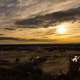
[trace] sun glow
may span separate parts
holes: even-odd
[[[64,34],[66,31],[66,25],[65,24],[61,24],[57,26],[56,32],[59,34]]]

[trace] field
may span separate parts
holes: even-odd
[[[58,75],[58,76],[62,74],[67,75],[68,71],[69,73],[70,65],[70,59],[72,55],[79,55],[80,53],[79,48],[80,50],[80,46],[77,44],[64,44],[66,45],[62,44],[58,45],[54,44],[56,45],[53,45],[49,44],[51,45],[45,44],[46,45],[41,44],[39,45],[1,45],[0,48],[0,68],[3,69],[1,68],[8,69],[15,69],[13,68],[17,66],[16,65],[20,64],[23,65],[25,63],[32,63],[30,64],[37,63],[35,64],[43,73],[48,74],[54,76],[54,75]],[[41,79],[39,80],[43,80],[45,79]],[[57,79],[55,80],[59,80],[61,79]],[[35,79],[30,79],[33,80]],[[33,64],[32,66],[34,66]],[[14,78],[13,80],[15,80]]]

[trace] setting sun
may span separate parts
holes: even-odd
[[[65,25],[66,26],[65,24],[60,24],[62,25],[58,25],[56,31],[58,34],[64,34],[66,31]]]

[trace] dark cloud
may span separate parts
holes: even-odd
[[[9,30],[10,31],[16,30],[16,28],[4,28],[5,30]]]
[[[57,41],[55,38],[55,40],[43,39],[24,39],[20,38],[8,37],[0,37],[0,40],[13,40],[18,41],[31,42],[47,42],[51,41],[52,42]]]
[[[27,18],[25,19],[27,19],[31,17],[35,17],[33,16],[38,15],[38,16],[34,18],[38,18],[40,14],[41,15],[48,14],[48,13],[60,11],[63,10],[61,11],[65,10],[70,9],[74,7],[78,7],[80,5],[80,1],[78,0],[0,0],[0,25],[1,25],[0,27],[6,26],[4,27],[9,26],[7,27],[14,25],[15,20],[16,20],[20,19],[19,20]],[[50,19],[49,21],[45,20],[45,21],[43,20],[43,22],[40,18],[39,22],[40,21],[39,23],[37,20],[29,22],[31,21],[29,21],[26,23],[30,26],[32,26],[28,24],[30,23],[31,24],[32,22],[33,26],[40,25],[40,23],[42,27],[42,25],[46,26],[49,22],[50,21],[51,23]],[[41,16],[42,20],[44,16]]]
[[[10,37],[0,37],[0,40],[16,40],[21,41],[25,41],[25,39],[16,38]]]
[[[3,36],[5,34],[0,34],[0,36]]]
[[[27,27],[47,27],[51,25],[55,24],[66,21],[71,21],[75,22],[76,20],[80,20],[80,7],[76,8],[75,8],[64,11],[61,11],[57,12],[44,15],[40,16],[36,16],[33,18],[21,20],[15,22],[16,25],[20,26],[24,27],[22,26]]]

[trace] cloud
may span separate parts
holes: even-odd
[[[25,39],[12,37],[0,37],[0,41],[3,40],[9,40],[20,41],[28,43],[29,42],[53,42],[58,40],[56,39],[52,40],[46,39]]]
[[[55,12],[67,10],[69,9],[78,7],[80,5],[80,1],[78,0],[5,0],[7,1],[3,0],[0,0],[0,25],[3,26],[4,25],[5,26],[9,26],[14,25],[14,23],[16,20],[27,19],[31,17],[35,17],[37,15],[42,15],[49,14],[53,12]]]
[[[75,23],[76,20],[80,20],[80,7],[76,8],[75,8],[64,11],[61,11],[57,12],[44,15],[40,16],[36,16],[32,18],[28,19],[21,20],[17,21],[16,22],[15,24],[19,26],[19,25],[23,27],[23,26],[26,27],[30,27],[28,28],[33,27],[48,27],[48,26],[62,22],[69,21],[74,21]]]
[[[79,28],[80,24],[77,24],[80,23],[80,1],[78,0],[0,0],[0,37],[0,42],[7,41],[6,43],[10,41],[17,43],[18,41],[23,42],[53,42],[57,42],[64,37],[65,39],[71,36],[71,37],[75,38],[76,37],[80,37],[76,35],[79,35],[80,30]],[[57,26],[62,24],[64,23],[68,23],[66,28],[68,32],[65,33],[67,34],[62,34],[62,35],[56,32]],[[78,22],[77,23],[73,23],[76,22]],[[72,24],[74,25],[69,25]]]
[[[21,41],[25,41],[25,39],[16,38],[10,37],[0,37],[0,40],[16,40]]]
[[[0,27],[6,26],[10,26],[14,24],[14,18],[16,17],[16,13],[18,9],[17,5],[18,3],[18,1],[16,0],[0,0]]]
[[[19,0],[20,5],[19,3],[18,5],[19,7],[18,14],[19,16],[18,17],[19,19],[24,18],[26,18],[37,15],[40,14],[38,15],[50,13],[52,12],[55,12],[63,10],[66,10],[72,8],[78,7],[80,5],[80,1],[78,0],[34,0],[36,1],[30,0]]]
[[[0,34],[0,36],[3,36],[5,34]]]
[[[37,16],[38,14],[38,16],[41,15],[49,14],[53,12],[53,13],[56,12],[67,10],[69,9],[78,7],[80,5],[80,1],[78,0],[5,0],[7,1],[3,0],[0,0],[0,24],[1,26],[0,27],[6,26],[4,27],[9,26],[11,26],[15,24],[13,23],[17,20],[26,19]],[[37,23],[41,24],[38,22],[37,22]]]
[[[16,28],[3,28],[6,30],[11,31],[16,30]]]
[[[7,0],[5,1],[5,0],[0,0],[0,15],[6,16],[7,17],[7,16],[9,17],[9,16],[12,16],[14,14],[14,12],[16,12],[16,9],[17,9],[17,0]],[[8,15],[10,15],[8,16]]]

